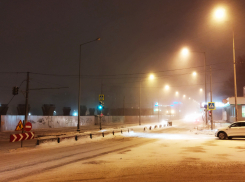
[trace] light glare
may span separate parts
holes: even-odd
[[[166,90],[169,90],[169,86],[167,84],[165,87]]]
[[[183,48],[181,52],[183,54],[181,55],[187,56],[189,54],[189,50],[187,48]]]
[[[149,77],[151,81],[152,80],[156,77],[152,74],[151,73]]]
[[[220,8],[216,9],[216,11],[214,13],[215,18],[219,20],[223,20],[225,17],[225,9],[223,8]]]

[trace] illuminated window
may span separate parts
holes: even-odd
[[[242,117],[245,117],[245,105],[243,105],[242,108]]]

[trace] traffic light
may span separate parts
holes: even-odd
[[[100,101],[98,106],[98,110],[100,110],[104,109],[104,103],[101,101]]]
[[[18,95],[18,91],[19,87],[13,87],[12,92],[13,95]]]

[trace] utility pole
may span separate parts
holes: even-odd
[[[139,96],[139,125],[141,125],[141,79],[140,81],[140,88],[139,93],[140,91]]]
[[[205,102],[207,105],[207,97],[206,84],[206,54],[204,51],[204,67],[205,81],[205,87],[204,85],[205,91]],[[208,121],[207,108],[205,108],[205,113],[206,121],[206,125],[208,125]]]
[[[125,117],[125,95],[123,98],[123,114]]]
[[[210,65],[210,99],[212,103],[212,70]],[[213,130],[213,110],[211,110],[211,130]]]
[[[26,82],[27,80],[26,87],[26,93],[25,108],[25,118],[23,122],[23,126],[25,127],[25,125],[28,120],[28,102],[29,88],[29,72],[27,72],[27,78]],[[21,142],[21,148],[23,144],[23,143],[22,139]],[[23,130],[22,128],[22,134],[23,132],[24,128]]]
[[[154,101],[152,104],[152,115],[154,115]]]
[[[80,44],[79,49],[79,82],[78,86],[79,84],[78,93],[78,118],[77,131],[80,131],[80,106],[81,90],[81,49],[83,45],[96,41],[99,41],[100,39],[101,38],[96,38],[98,39],[93,40]]]
[[[158,96],[158,124],[159,122],[159,94]]]
[[[101,109],[100,120],[100,130],[102,130],[102,122],[101,124],[102,116],[102,112],[103,108]],[[103,78],[101,81],[101,95],[103,91],[103,89],[102,91],[103,87]]]
[[[234,92],[235,96],[235,122],[239,121],[238,120],[237,104],[237,91],[236,76],[236,68],[235,53],[235,42],[234,38],[235,40],[234,29],[234,25],[233,27],[233,60],[234,76],[234,90],[235,94]]]

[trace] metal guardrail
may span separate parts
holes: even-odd
[[[121,133],[121,134],[125,133],[129,133],[130,131],[134,131],[134,129],[130,128],[126,129],[119,129],[106,132],[100,132],[102,131],[87,133],[89,134],[79,133],[78,133],[70,135],[59,135],[53,136],[37,137],[37,143],[35,144],[39,145],[43,143],[51,142],[55,142],[60,143],[64,140],[69,139],[73,139],[76,141],[86,138],[86,139],[89,138],[91,139],[99,137],[104,137],[110,135],[114,135],[117,133]],[[156,129],[160,129],[164,127],[166,127],[166,125],[154,125],[152,126],[144,127],[143,129],[144,131]],[[170,123],[169,121],[167,126],[172,126],[172,121],[170,125],[169,123]]]

